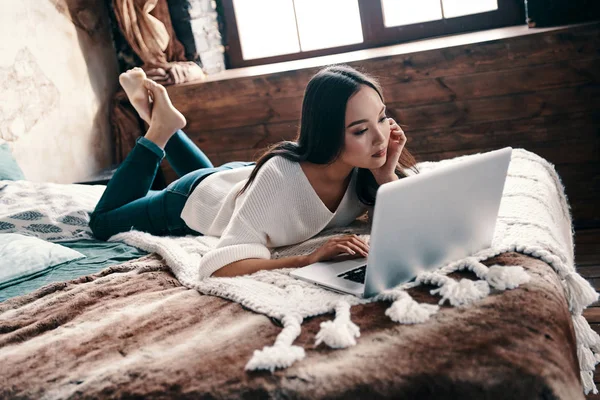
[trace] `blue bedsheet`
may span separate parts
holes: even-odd
[[[0,301],[32,292],[40,288],[49,283],[70,280],[79,277],[95,273],[111,265],[117,264],[140,257],[148,253],[123,243],[115,242],[107,242],[96,240],[83,240],[60,242],[60,245],[76,250],[85,255],[86,258],[65,263],[53,268],[49,268],[36,274],[17,280],[12,284],[9,282],[0,289]]]

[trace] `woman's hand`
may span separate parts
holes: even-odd
[[[397,179],[395,172],[396,167],[401,154],[407,141],[407,139],[403,131],[397,123],[392,118],[388,118],[390,125],[390,136],[387,151],[385,164],[378,168],[374,169],[370,169],[377,182],[381,185],[383,184]]]
[[[348,259],[363,257],[367,257],[369,249],[369,245],[355,234],[339,236],[330,239],[322,246],[308,256],[309,265],[316,262],[329,260],[340,254],[347,253],[351,255]]]

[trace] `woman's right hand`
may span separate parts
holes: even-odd
[[[367,257],[369,249],[369,245],[363,240],[353,233],[352,235],[337,236],[330,239],[323,245],[308,256],[308,260],[309,264],[317,262],[329,260],[338,255],[346,253],[350,255],[349,259],[364,257]]]

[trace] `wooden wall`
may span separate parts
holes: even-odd
[[[367,60],[349,64],[363,69],[380,78],[390,115],[407,127],[408,147],[420,161],[437,160],[510,146],[534,152],[554,163],[566,187],[576,224],[580,227],[600,225],[600,22],[587,25],[505,39]],[[170,87],[169,92],[175,105],[188,119],[187,133],[207,154],[216,165],[235,160],[252,160],[259,156],[267,145],[283,140],[293,140],[296,135],[304,88],[309,79],[319,69],[305,69],[266,75]],[[168,182],[176,178],[167,164],[164,169]]]

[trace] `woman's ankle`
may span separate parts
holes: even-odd
[[[140,145],[144,147],[152,152],[162,161],[166,154],[165,150],[158,145],[153,141],[144,136],[137,139],[136,144],[137,145],[135,146]]]
[[[155,144],[163,150],[164,150],[167,143],[172,136],[176,131],[171,132],[172,129],[153,125],[150,125],[144,137],[149,140]]]

